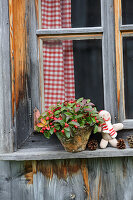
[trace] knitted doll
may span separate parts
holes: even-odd
[[[99,116],[103,118],[105,122],[102,126],[98,128],[98,132],[101,132],[102,134],[102,139],[100,143],[100,147],[102,148],[106,148],[108,144],[108,142],[112,145],[110,146],[117,147],[117,139],[116,141],[117,132],[115,132],[123,129],[123,124],[121,123],[113,124],[112,126],[111,121],[111,116],[109,112],[105,110],[103,110],[99,112]]]

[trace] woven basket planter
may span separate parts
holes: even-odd
[[[67,138],[65,137],[58,137],[58,138],[65,149],[66,151],[71,152],[79,152],[85,150],[87,143],[91,134],[92,128],[92,127],[87,126],[82,128],[77,128],[77,130],[74,136],[74,137]]]

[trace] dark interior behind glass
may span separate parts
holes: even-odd
[[[104,103],[103,84],[103,79],[102,60],[102,41],[98,39],[96,40],[79,40],[73,41],[74,60],[75,78],[76,98],[82,97],[86,98],[90,98],[95,105],[97,106],[98,110],[100,110],[104,108]]]
[[[133,117],[133,37],[128,37],[130,38],[124,38],[123,41],[123,55],[124,59],[123,57],[124,71],[124,78],[125,94],[125,110],[126,118],[128,119],[132,119]]]

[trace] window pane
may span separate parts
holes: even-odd
[[[131,0],[122,0],[122,24],[133,24],[133,1]]]
[[[100,0],[72,0],[72,15],[71,13],[72,21],[72,26],[73,28],[82,27],[87,27],[100,26],[101,24],[101,11]]]
[[[100,40],[85,40],[83,41],[73,41],[74,57],[74,64],[75,78],[75,82],[76,98],[82,97],[82,96],[86,98],[90,98],[91,100],[97,107],[100,110],[104,108],[104,102],[103,97],[104,99],[103,90],[103,80],[102,61],[102,41]]]
[[[124,60],[124,74],[125,96],[125,110],[126,118],[130,119],[133,118],[133,37],[129,37],[131,38],[124,38],[123,40],[123,44]]]
[[[101,24],[101,11],[100,0],[49,0],[51,1],[46,0],[42,0],[41,3],[42,26],[42,28],[46,29],[50,29],[69,28],[88,27],[96,26],[100,26]]]
[[[43,41],[43,68],[44,76],[43,74],[44,84],[44,94],[45,108],[47,109],[51,104],[55,104],[57,101],[61,101],[68,100],[72,98],[78,98],[82,97],[86,98],[90,98],[97,107],[100,110],[104,108],[103,97],[103,87],[102,64],[102,41],[99,39],[95,40],[78,40],[72,41],[64,40],[66,41],[59,40]]]

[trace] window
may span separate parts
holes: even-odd
[[[120,137],[125,137],[132,132],[133,126],[133,111],[132,100],[133,96],[132,75],[132,58],[133,40],[132,3],[131,1],[105,0],[77,0],[57,1],[57,8],[58,12],[54,13],[55,7],[49,8],[49,5],[43,4],[50,2],[46,0],[30,1],[31,2],[23,1],[22,5],[19,1],[14,0],[14,4],[11,0],[9,4],[10,34],[10,46],[12,93],[12,121],[15,138],[13,142],[16,148],[22,148],[15,154],[19,156],[19,151],[28,155],[28,151],[32,153],[32,158],[38,159],[34,156],[37,149],[42,148],[41,159],[63,158],[73,157],[76,155],[72,155],[66,153],[62,154],[60,145],[56,138],[52,140],[47,140],[41,135],[30,134],[33,132],[33,111],[36,106],[40,111],[44,111],[44,109],[49,103],[45,103],[50,94],[50,87],[54,88],[56,85],[44,84],[47,80],[45,76],[51,73],[58,75],[58,71],[45,71],[47,65],[50,65],[49,60],[47,64],[48,54],[45,50],[56,48],[57,51],[57,45],[60,52],[60,62],[67,61],[64,55],[63,44],[69,46],[71,53],[71,75],[74,76],[74,81],[72,87],[68,87],[67,81],[72,79],[65,78],[63,84],[66,90],[71,89],[76,97],[84,96],[91,99],[95,103],[99,110],[104,108],[111,113],[113,123],[118,122],[123,122],[125,130],[120,133]],[[91,155],[86,152],[81,153],[81,157],[88,157],[109,156],[107,151],[111,152],[111,156],[121,156],[132,155],[132,150],[117,151],[112,148],[108,150],[99,150]],[[64,97],[61,92],[61,85],[57,84],[60,86],[56,88],[54,96],[56,98],[56,89],[63,99]],[[59,20],[52,20],[56,13]],[[54,9],[49,13],[45,10]],[[67,11],[67,20],[64,16]],[[58,151],[55,156],[53,151]],[[61,5],[61,12],[58,10]],[[19,14],[16,10],[20,10]],[[62,68],[60,72],[61,78]],[[64,53],[69,53],[69,50]],[[76,154],[78,158],[80,156]]]
[[[116,117],[115,113],[116,107],[116,92],[115,90],[116,86],[114,81],[115,77],[115,72],[113,67],[111,67],[115,65],[115,51],[114,40],[115,42],[113,25],[114,21],[112,1],[107,2],[98,0],[96,1],[83,1],[79,0],[75,2],[74,0],[69,0],[61,3],[57,1],[57,12],[54,5],[55,1],[51,1],[48,5],[48,1],[42,0],[40,2],[40,29],[37,30],[37,35],[40,40],[41,52],[40,56],[41,64],[41,85],[45,84],[41,88],[41,108],[44,112],[44,106],[48,107],[47,104],[47,91],[45,92],[47,85],[50,85],[50,83],[43,83],[48,78],[44,76],[49,72],[45,71],[46,67],[46,59],[48,52],[44,51],[44,46],[46,42],[54,41],[53,43],[51,42],[51,47],[55,44],[55,49],[58,42],[62,43],[64,41],[71,41],[72,45],[72,48],[74,64],[75,94],[76,98],[83,96],[92,100],[99,110],[104,108],[110,111],[113,117],[114,122]],[[65,14],[69,11],[69,16]],[[55,21],[55,18],[60,19]],[[50,97],[53,95],[49,93]],[[50,11],[48,15],[48,10]]]

